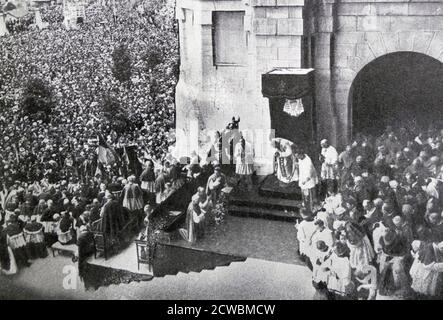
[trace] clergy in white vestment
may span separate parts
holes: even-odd
[[[297,231],[297,238],[299,245],[299,252],[301,260],[305,262],[310,266],[310,257],[312,256],[311,249],[311,240],[312,236],[316,229],[313,218],[309,211],[305,208],[300,208],[300,214],[303,220],[298,224],[298,220],[296,225]]]
[[[302,191],[303,200],[306,207],[312,210],[313,204],[315,200],[316,187],[319,181],[317,173],[312,161],[309,156],[304,153],[298,153],[297,156],[298,160],[299,178],[299,186]]]
[[[332,247],[334,243],[334,238],[331,230],[326,227],[323,220],[317,219],[313,222],[316,227],[316,229],[312,235],[311,240],[311,245],[315,246],[318,241],[323,241],[328,247]]]
[[[354,286],[352,280],[352,270],[349,258],[347,256],[347,249],[345,244],[338,242],[335,247],[332,255],[322,265],[323,270],[329,270],[327,285],[330,292],[334,294],[335,298],[338,299],[348,296],[353,292]]]
[[[286,139],[282,138],[275,138],[271,140],[272,147],[276,149],[276,161],[275,165],[276,169],[276,175],[278,180],[283,183],[288,183],[295,182],[299,180],[298,167],[297,159],[295,155],[294,148],[294,143]]]
[[[254,170],[253,166],[254,156],[254,150],[252,145],[244,139],[242,133],[240,133],[240,139],[235,146],[234,154],[236,158],[236,174],[239,179],[239,183],[245,183],[248,190],[252,188],[252,175]]]
[[[320,160],[322,162],[321,171],[321,179],[326,181],[328,191],[335,191],[336,187],[336,181],[339,177],[338,172],[338,154],[337,150],[333,146],[329,144],[328,140],[324,139],[321,142],[321,147],[322,147],[321,151]]]

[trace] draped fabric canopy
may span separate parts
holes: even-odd
[[[262,75],[262,93],[264,97],[271,98],[281,98],[294,100],[299,99],[309,94],[313,91],[314,75],[313,69],[279,68]]]

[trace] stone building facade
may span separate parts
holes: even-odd
[[[362,68],[378,58],[394,52],[415,52],[423,54],[443,62],[443,0],[191,0],[177,0],[176,14],[179,21],[181,59],[180,78],[176,92],[176,124],[183,137],[195,131],[205,129],[220,130],[234,116],[241,116],[241,128],[270,130],[270,120],[269,101],[261,94],[261,75],[276,67],[315,68],[315,90],[316,124],[319,138],[327,137],[340,148],[352,139],[352,102],[350,97],[354,80]],[[178,143],[184,145],[184,139],[179,139]],[[257,145],[263,143],[258,139]]]

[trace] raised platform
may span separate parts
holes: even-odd
[[[259,195],[266,197],[268,197],[284,199],[300,201],[302,200],[302,196],[300,187],[299,187],[297,181],[289,184],[285,184],[280,182],[275,175],[268,175],[262,182],[259,187],[258,190]]]
[[[267,176],[265,177],[255,177],[254,186],[252,190],[246,190],[243,188],[235,188],[230,196],[228,210],[231,215],[246,217],[262,218],[275,220],[294,221],[299,218],[299,209],[302,203],[297,192],[294,193],[294,186],[277,187],[274,183],[274,179],[278,181],[274,176]]]

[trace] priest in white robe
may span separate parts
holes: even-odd
[[[319,182],[318,176],[315,168],[311,159],[307,154],[303,153],[298,153],[297,156],[298,160],[299,178],[299,187],[301,188],[304,204],[308,208],[312,211],[313,205],[316,199],[316,187]]]
[[[320,161],[322,162],[321,171],[321,179],[326,182],[326,186],[328,191],[335,192],[336,188],[336,182],[339,176],[338,173],[338,153],[335,147],[329,144],[328,139],[323,139],[320,144],[322,148],[321,150]]]

